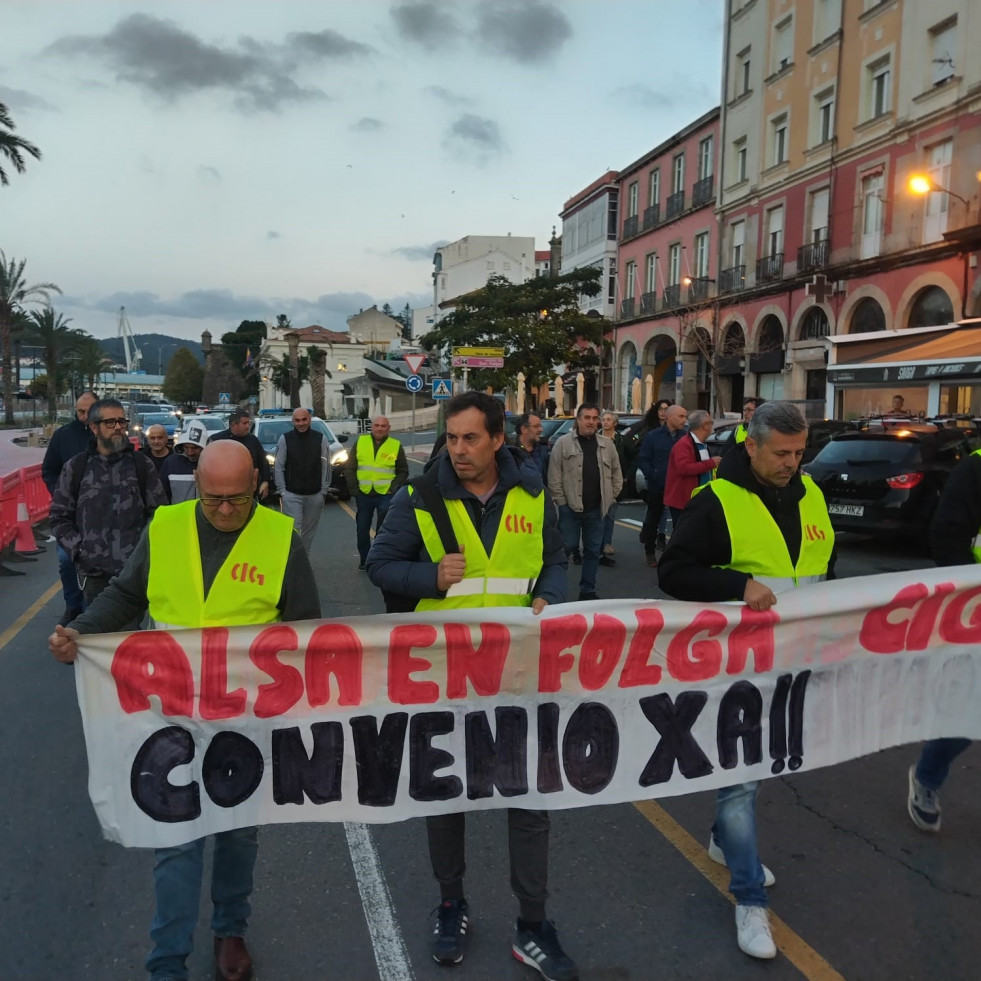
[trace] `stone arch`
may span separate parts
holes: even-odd
[[[961,306],[961,294],[959,289],[950,277],[934,269],[914,277],[907,285],[895,307],[895,319],[894,326],[899,329],[906,328],[910,320],[910,314],[917,295],[926,287],[938,286],[946,293],[951,302],[951,306],[956,318]]]
[[[975,278],[973,287],[970,295],[968,309],[968,316],[976,318],[981,316],[981,275]]]
[[[876,285],[867,284],[859,287],[849,293],[839,313],[838,322],[846,332],[852,333],[851,320],[855,308],[865,299],[874,299],[882,310],[885,321],[886,329],[891,329],[896,326],[893,321],[893,306],[886,292]]]
[[[674,335],[666,332],[659,332],[652,334],[644,347],[642,366],[642,377],[644,406],[645,410],[660,397],[674,398],[674,366],[678,351]]]
[[[878,301],[875,297],[868,296],[863,298],[853,306],[849,318],[847,332],[850,334],[876,332],[886,329],[885,313]]]
[[[746,332],[744,326],[737,320],[732,320],[726,326],[721,334],[722,348],[722,355],[729,357],[742,356],[746,351]]]
[[[949,295],[941,286],[931,285],[923,288],[912,299],[907,317],[906,326],[912,328],[934,326],[939,326],[952,322],[955,318],[953,306]]]
[[[789,336],[797,340],[805,339],[804,321],[810,317],[806,332],[814,336],[827,336],[835,333],[835,316],[829,304],[818,304],[810,301],[798,307],[792,323]],[[815,330],[818,323],[827,324],[827,333],[816,335]],[[812,313],[816,308],[824,317],[820,317],[818,313]]]
[[[638,354],[636,344],[632,341],[626,341],[621,346],[617,354],[618,382],[617,404],[623,406],[627,409],[634,409],[631,397],[633,380],[636,376],[636,369],[638,365]]]
[[[772,313],[765,316],[759,324],[755,333],[755,347],[757,353],[767,353],[781,350],[784,346],[785,341],[783,325],[779,317]]]
[[[787,318],[785,311],[775,304],[766,304],[758,311],[753,325],[751,349],[758,351],[760,329],[768,317],[774,317],[780,324],[781,332],[786,339],[788,335]]]

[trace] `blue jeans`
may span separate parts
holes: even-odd
[[[755,781],[718,789],[716,819],[712,829],[712,837],[723,851],[731,876],[729,889],[739,905],[768,906],[764,883],[764,875],[757,848],[755,821],[755,804],[760,783]]]
[[[612,539],[614,531],[617,508],[616,501],[611,506],[604,520],[603,534],[601,546],[601,549],[608,545],[612,544]]]
[[[156,910],[150,932],[154,946],[146,960],[146,968],[153,981],[187,978],[186,958],[193,949],[193,936],[198,920],[205,837],[176,847],[156,849],[154,875]],[[211,929],[217,937],[244,936],[251,908],[249,900],[253,887],[253,873],[258,846],[256,826],[216,833],[211,881],[212,914]]]
[[[970,739],[959,737],[940,738],[926,742],[922,749],[920,758],[916,766],[915,774],[918,781],[929,790],[938,791],[948,776],[950,763],[972,743]]]
[[[371,538],[370,533],[373,515],[375,518],[375,529],[376,535],[381,528],[391,501],[391,495],[358,494],[356,501],[356,523],[357,545],[361,563],[365,563],[371,544]]]
[[[581,512],[574,511],[567,505],[560,505],[559,510],[559,526],[565,550],[569,555],[579,547],[580,536],[582,540],[582,562],[579,588],[580,593],[595,592],[603,532],[604,521],[599,507]]]
[[[60,544],[57,545],[58,567],[59,576],[62,582],[63,594],[67,610],[78,612],[82,611],[84,607],[83,592],[79,589],[76,570],[69,554]]]

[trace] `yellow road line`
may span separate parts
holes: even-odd
[[[339,506],[352,518],[355,518],[356,516],[354,511],[348,503],[340,501],[338,501]]]
[[[20,631],[57,593],[61,588],[61,582],[56,582],[8,628],[0,634],[0,652]]]
[[[633,806],[680,852],[682,856],[730,902],[735,902],[728,891],[729,874],[728,870],[709,859],[705,845],[697,841],[654,800],[635,802]],[[845,981],[844,977],[838,972],[771,910],[770,915],[771,932],[777,947],[808,981]]]

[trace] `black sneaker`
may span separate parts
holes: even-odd
[[[599,560],[599,564],[603,566],[615,566],[616,562],[613,558],[607,555],[602,555]]]
[[[594,601],[599,599],[598,593],[594,592],[580,592],[579,597],[579,601]]]
[[[664,534],[658,534],[656,540],[656,549],[663,551],[667,547],[667,543],[666,538]]]
[[[571,561],[574,565],[579,566],[582,564],[582,560],[581,553],[579,549],[574,549],[570,554]]]
[[[436,909],[436,924],[431,941],[431,952],[434,960],[439,964],[450,965],[458,964],[463,960],[465,943],[467,937],[469,908],[465,899],[443,900]]]
[[[514,956],[520,961],[534,968],[548,981],[574,981],[578,976],[576,965],[562,950],[554,924],[545,919],[537,932],[516,927],[516,934],[512,949]]]
[[[366,567],[365,561],[361,561],[358,567],[359,571],[365,571]]]

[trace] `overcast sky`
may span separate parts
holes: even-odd
[[[119,306],[125,305],[133,330],[197,338],[206,326],[216,337],[244,320],[289,315],[296,327],[315,323],[344,330],[346,317],[373,303],[422,306],[430,299],[433,248],[468,234],[530,235],[543,250],[565,200],[609,169],[623,167],[719,102],[723,0],[445,0],[412,4],[379,0],[219,0],[151,3],[3,0],[0,33],[0,92],[22,136],[40,146],[45,158],[0,190],[0,250],[26,260],[29,281],[55,281],[66,294],[54,305],[97,338],[115,334]]]

